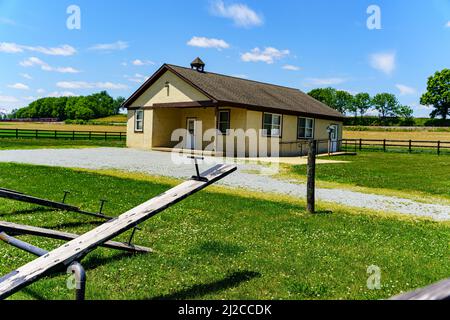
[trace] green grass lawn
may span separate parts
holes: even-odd
[[[446,155],[440,156],[428,154],[410,154],[394,153],[372,152],[359,152],[357,156],[351,156],[333,157],[330,159],[348,161],[350,163],[332,164],[322,164],[317,167],[317,179],[321,181],[329,182],[334,184],[339,183],[352,186],[382,189],[398,190],[407,193],[412,193],[419,192],[431,196],[439,196],[450,200],[450,156]],[[306,166],[294,166],[290,168],[290,173],[302,181],[305,179]]]
[[[212,187],[178,204],[143,224],[135,239],[136,243],[154,248],[156,253],[145,255],[130,255],[106,249],[97,249],[83,261],[88,276],[87,299],[382,299],[448,277],[450,258],[448,251],[450,232],[449,224],[356,210],[322,204],[318,208],[332,212],[315,215],[306,215],[303,201],[288,198],[217,187]],[[66,169],[8,164],[0,164],[0,186],[56,200],[62,199],[62,190],[70,190],[69,203],[79,205],[88,210],[96,210],[100,198],[109,199],[104,213],[117,215],[170,188],[175,181],[138,175],[109,172],[98,173]],[[0,199],[0,220],[81,233],[96,227],[95,219],[71,213],[53,212],[30,205]],[[74,293],[65,288],[66,274],[59,274],[43,280],[14,295],[11,299],[72,299]],[[33,259],[30,255],[0,242],[0,274],[5,274]],[[371,265],[378,265],[382,271],[382,290],[368,290],[366,286],[368,277],[367,268]],[[46,249],[54,248],[63,242],[29,237],[21,238]],[[124,234],[119,240],[127,241],[129,234]]]
[[[31,149],[54,148],[75,148],[98,147],[125,147],[125,141],[115,141],[93,140],[82,140],[52,139],[26,139],[4,138],[0,138],[0,150],[13,149]]]

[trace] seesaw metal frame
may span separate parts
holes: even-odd
[[[34,204],[47,207],[49,208],[63,210],[77,213],[107,220],[111,219],[111,217],[104,215],[102,212],[105,200],[101,200],[101,205],[100,209],[98,213],[89,212],[81,209],[78,207],[64,203],[67,195],[71,192],[65,191],[63,201],[59,202],[54,201],[40,198],[28,195],[18,191],[2,188],[0,188],[0,198],[3,198],[16,201]]]

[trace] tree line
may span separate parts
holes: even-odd
[[[359,114],[362,118],[370,109],[378,111],[379,117],[383,122],[389,118],[395,118],[412,119],[413,115],[413,111],[411,107],[400,104],[396,96],[390,93],[379,93],[372,97],[367,93],[360,93],[353,95],[348,92],[331,88],[321,88],[312,90],[307,94],[346,115],[352,115],[356,118]],[[435,119],[436,117],[440,117],[445,121],[450,114],[450,69],[443,69],[428,78],[427,85],[427,91],[421,96],[420,103],[425,106],[431,106],[433,110],[430,115],[431,119]]]
[[[413,115],[413,110],[409,106],[401,105],[395,95],[390,93],[379,93],[372,97],[367,93],[360,93],[353,95],[346,91],[338,90],[331,88],[320,88],[310,91],[308,94],[312,97],[324,103],[345,115],[352,115],[356,118],[359,114],[362,118],[371,109],[378,111],[379,117],[383,120],[390,118],[397,118],[410,119]]]
[[[68,120],[88,120],[100,118],[118,114],[125,99],[124,97],[113,98],[105,91],[86,96],[66,97],[52,97],[42,98],[32,102],[26,107],[17,110],[13,110],[9,117],[13,119],[40,118],[56,118],[61,121]]]

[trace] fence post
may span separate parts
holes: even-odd
[[[16,139],[20,138],[19,137],[19,131],[20,130],[16,129]]]
[[[91,140],[91,137],[92,133],[93,132],[89,131],[89,140]]]
[[[317,141],[312,139],[309,143],[308,159],[307,172],[307,179],[308,177],[307,186],[307,212],[311,214],[315,214],[315,181],[316,163],[316,159]]]
[[[38,139],[38,130],[35,130],[35,138]]]
[[[409,153],[413,152],[412,151],[412,140],[409,140]]]
[[[362,151],[362,139],[359,139],[359,150]]]
[[[57,132],[55,129],[54,135],[54,139],[57,140]]]
[[[386,152],[386,139],[384,139],[383,144],[383,151]]]
[[[437,143],[437,151],[438,157],[440,154],[440,146],[441,142],[439,140]]]

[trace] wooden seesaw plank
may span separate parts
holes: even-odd
[[[189,180],[146,202],[110,221],[77,238],[37,259],[23,266],[0,279],[0,299],[4,299],[21,289],[45,276],[48,272],[61,265],[66,266],[75,261],[78,261],[88,253],[100,245],[136,226],[184,199],[200,191],[210,185],[224,178],[236,170],[236,166],[230,165],[217,165],[201,174],[207,181]]]
[[[31,226],[22,225],[13,223],[0,221],[0,232],[2,231],[12,235],[29,235],[42,237],[60,240],[65,240],[69,241],[78,238],[80,235],[70,233],[47,229]],[[114,241],[108,241],[100,246],[107,248],[120,250],[129,252],[140,253],[151,253],[154,251],[150,248]]]
[[[446,279],[431,285],[424,288],[418,289],[414,291],[402,294],[391,298],[390,300],[450,300],[450,279]]]

